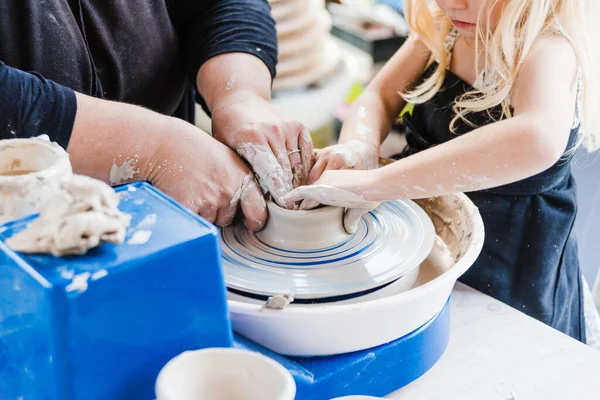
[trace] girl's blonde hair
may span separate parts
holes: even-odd
[[[600,131],[598,101],[600,94],[597,90],[592,68],[590,44],[588,40],[590,33],[586,26],[586,0],[486,0],[492,7],[483,6],[479,21],[483,18],[489,19],[489,15],[483,15],[484,10],[501,5],[503,9],[497,28],[494,32],[485,32],[482,28],[482,24],[477,23],[477,33],[480,39],[476,43],[476,54],[479,46],[483,46],[485,53],[485,66],[481,69],[476,64],[476,71],[483,71],[483,86],[458,98],[454,106],[456,115],[450,127],[453,132],[457,121],[461,120],[473,125],[467,118],[468,113],[488,111],[497,106],[501,106],[505,116],[510,117],[511,111],[508,101],[513,84],[536,39],[542,35],[559,32],[571,43],[578,61],[583,92],[582,97],[580,136],[576,147],[583,143],[590,152],[600,148]],[[410,103],[419,104],[430,100],[441,88],[450,61],[445,46],[445,40],[452,27],[451,21],[432,0],[404,0],[404,9],[407,20],[412,29],[429,48],[432,52],[430,64],[437,60],[438,64],[433,74],[417,87],[402,96]]]

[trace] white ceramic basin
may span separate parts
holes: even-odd
[[[230,293],[227,298],[234,329],[236,332],[277,353],[293,356],[320,356],[346,353],[365,349],[387,343],[405,335],[420,327],[438,313],[446,303],[457,279],[474,263],[483,246],[484,234],[483,222],[474,204],[464,194],[456,194],[416,202],[428,213],[436,228],[437,239],[434,248],[420,269],[418,281],[410,288],[405,287],[405,281],[401,280],[371,294],[341,302],[310,305],[293,303],[282,310],[264,309],[265,302]]]

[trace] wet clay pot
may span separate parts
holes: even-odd
[[[290,210],[284,209],[272,202],[267,202],[269,217],[264,229],[256,234],[259,239],[275,247],[289,249],[301,250],[331,247],[343,242],[349,237],[343,226],[344,209],[339,207],[324,206],[311,210]]]

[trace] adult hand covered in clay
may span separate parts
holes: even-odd
[[[362,193],[365,193],[373,179],[369,171],[326,171],[314,185],[303,186],[295,189],[283,199],[287,201],[309,201],[321,204],[347,208],[344,217],[344,227],[348,233],[354,233],[363,214],[372,210],[380,203],[366,199]]]
[[[232,150],[186,122],[172,119],[168,139],[164,141],[153,159],[151,169],[147,173],[147,179],[154,185],[209,221],[220,226],[226,226],[231,224],[239,205],[243,211],[245,227],[253,231],[262,229],[267,217],[266,206],[263,195],[254,177],[242,159]]]
[[[378,152],[375,147],[361,140],[356,139],[330,146],[318,151],[317,150],[315,163],[309,174],[309,184],[316,183],[324,172],[330,170],[350,169],[363,170],[369,170],[377,167],[378,157]],[[317,206],[318,202],[307,199],[301,203],[300,209],[311,209]]]
[[[217,225],[224,226],[231,223],[240,204],[244,214],[246,226],[252,230],[262,229],[267,217],[266,204],[257,183],[242,158],[233,151],[193,125],[176,118],[164,116],[145,109],[127,104],[106,101],[83,95],[77,94],[78,110],[72,135],[68,148],[74,172],[94,177],[114,185],[134,181],[148,181],[186,207]],[[88,135],[91,130],[95,135]]]
[[[305,185],[308,181],[313,147],[309,131],[300,122],[283,120],[274,111],[271,105],[265,100],[257,96],[249,95],[241,95],[224,105],[213,110],[212,121],[214,137],[239,153],[251,166],[264,188],[268,191],[279,206],[290,209],[294,207],[294,202],[282,200],[293,188]]]

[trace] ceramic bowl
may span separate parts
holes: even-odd
[[[234,330],[261,345],[281,354],[295,356],[321,356],[345,353],[366,349],[390,342],[409,333],[422,326],[441,310],[447,302],[456,281],[476,260],[483,246],[484,232],[482,219],[473,203],[462,193],[417,202],[433,221],[437,235],[436,243],[432,251],[421,267],[419,279],[410,290],[398,286],[403,282],[391,284],[385,288],[364,296],[338,302],[310,305],[293,303],[282,310],[264,309],[264,302],[234,293],[228,293],[228,303]]]
[[[269,358],[258,353],[232,348],[211,348],[200,350],[184,352],[167,363],[159,373],[156,383],[156,394],[157,400],[196,400],[200,399],[221,400],[294,400],[296,390],[293,378],[289,372],[281,365]]]
[[[43,138],[34,138],[30,139],[10,139],[0,141],[0,224],[5,222],[38,212],[49,197],[57,191],[61,182],[72,177],[72,169],[67,152],[58,145]]]

